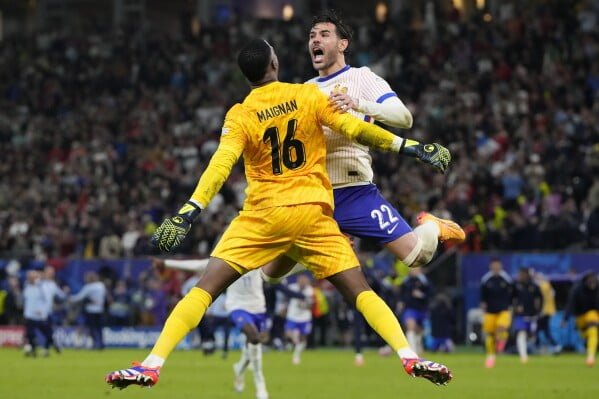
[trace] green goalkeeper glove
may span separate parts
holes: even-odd
[[[451,155],[448,149],[437,143],[429,144],[423,144],[413,140],[405,139],[402,144],[399,153],[416,158],[425,163],[429,164],[442,173],[444,174],[451,160]]]
[[[169,252],[181,245],[181,244],[190,230],[192,224],[197,218],[201,212],[201,208],[191,201],[187,201],[183,207],[178,211],[177,215],[171,217],[164,220],[160,226],[155,231],[151,239],[151,245],[158,248],[164,252]]]

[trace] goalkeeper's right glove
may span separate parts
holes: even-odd
[[[181,245],[187,234],[191,228],[191,224],[196,220],[202,210],[198,205],[191,201],[187,201],[183,207],[178,211],[177,215],[171,217],[164,220],[160,226],[155,231],[151,239],[151,244],[164,252],[169,252]]]
[[[448,149],[437,143],[429,144],[423,144],[414,140],[404,139],[399,152],[400,154],[404,154],[408,156],[414,157],[425,163],[429,164],[442,173],[444,174],[451,160],[451,155]]]

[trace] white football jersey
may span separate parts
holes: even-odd
[[[234,310],[244,310],[250,313],[258,314],[266,312],[266,307],[263,286],[263,281],[258,268],[246,273],[235,282],[229,286],[226,292],[226,301],[225,306],[230,313]]]
[[[367,184],[373,181],[372,159],[367,147],[352,141],[338,133],[331,131],[328,127],[323,127],[326,138],[327,152],[327,169],[330,180],[334,188]],[[381,103],[391,97],[398,97],[385,80],[371,71],[368,67],[354,68],[347,65],[343,68],[329,76],[312,78],[306,83],[315,83],[327,97],[331,92],[340,91],[349,95],[354,98]],[[354,110],[348,112],[364,121],[373,122],[372,118]]]
[[[286,319],[295,322],[308,322],[312,320],[312,313],[311,306],[313,302],[313,290],[311,286],[307,286],[302,291],[297,283],[291,283],[288,287],[291,291],[300,292],[304,295],[305,299],[291,298],[289,300],[286,317]]]

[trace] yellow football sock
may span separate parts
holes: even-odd
[[[587,329],[587,356],[590,358],[594,358],[597,351],[598,341],[598,327],[596,326],[592,326]]]
[[[391,310],[383,300],[372,291],[363,291],[358,296],[356,300],[356,308],[364,317],[368,323],[396,353],[401,348],[409,348],[408,342],[397,319]]]
[[[210,306],[212,299],[211,295],[202,289],[195,287],[179,301],[167,319],[157,341],[152,349],[151,353],[165,360],[179,342],[194,328],[198,325],[206,310]]]
[[[507,341],[507,340],[509,336],[509,332],[507,330],[503,330],[496,333],[498,340],[503,341]]]
[[[485,338],[485,345],[487,355],[491,355],[495,354],[495,340],[493,334],[487,334]]]

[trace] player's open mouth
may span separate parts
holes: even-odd
[[[312,50],[312,58],[314,63],[319,63],[324,61],[324,53],[322,49],[318,47],[314,47]]]

